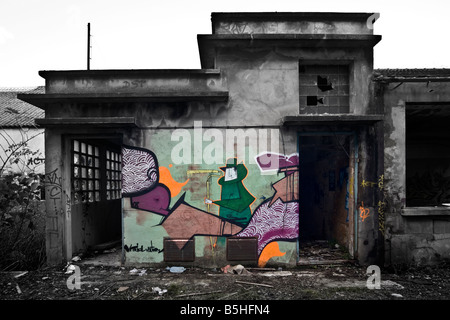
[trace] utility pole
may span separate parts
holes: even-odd
[[[87,26],[87,70],[90,70],[90,47],[91,49],[90,40],[90,36],[91,38],[90,31],[90,23],[88,23]]]

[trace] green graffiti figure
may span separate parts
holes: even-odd
[[[221,200],[211,201],[216,205],[220,206],[219,215],[233,223],[243,227],[247,225],[250,220],[252,215],[250,206],[255,199],[249,192],[244,185],[242,181],[246,178],[248,171],[243,163],[237,164],[237,158],[232,158],[227,161],[226,167],[219,168],[224,171],[224,175],[218,180],[218,184],[221,185]]]

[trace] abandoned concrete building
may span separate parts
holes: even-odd
[[[45,80],[45,94],[21,94],[19,98],[45,110],[45,118],[35,121],[45,129],[47,222],[46,226],[47,258],[50,264],[61,263],[97,244],[118,241],[122,244],[120,260],[124,264],[219,266],[242,263],[264,266],[301,264],[304,244],[312,240],[324,240],[345,251],[347,257],[364,265],[414,263],[431,264],[450,258],[450,132],[446,123],[450,116],[450,69],[373,69],[373,49],[382,37],[373,33],[371,13],[212,13],[212,34],[197,36],[201,69],[95,70],[43,71],[39,73]]]

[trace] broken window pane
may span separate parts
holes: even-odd
[[[306,114],[311,113],[315,114],[328,113],[349,113],[349,73],[347,65],[318,64],[314,65],[304,64],[299,64],[299,98],[300,114]]]

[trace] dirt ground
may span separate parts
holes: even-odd
[[[73,266],[78,266],[80,278],[79,289],[75,285],[75,271],[70,275],[66,266],[44,268],[40,270],[24,272],[18,271],[0,272],[0,300],[227,300],[394,300],[450,300],[450,266],[411,268],[404,270],[381,270],[381,289],[368,289],[366,268],[350,263],[335,265],[302,266],[290,269],[269,268],[261,269],[244,268],[241,274],[233,273],[225,273],[220,269],[187,268],[182,272],[175,274],[176,268],[141,268],[80,264],[73,262]]]

